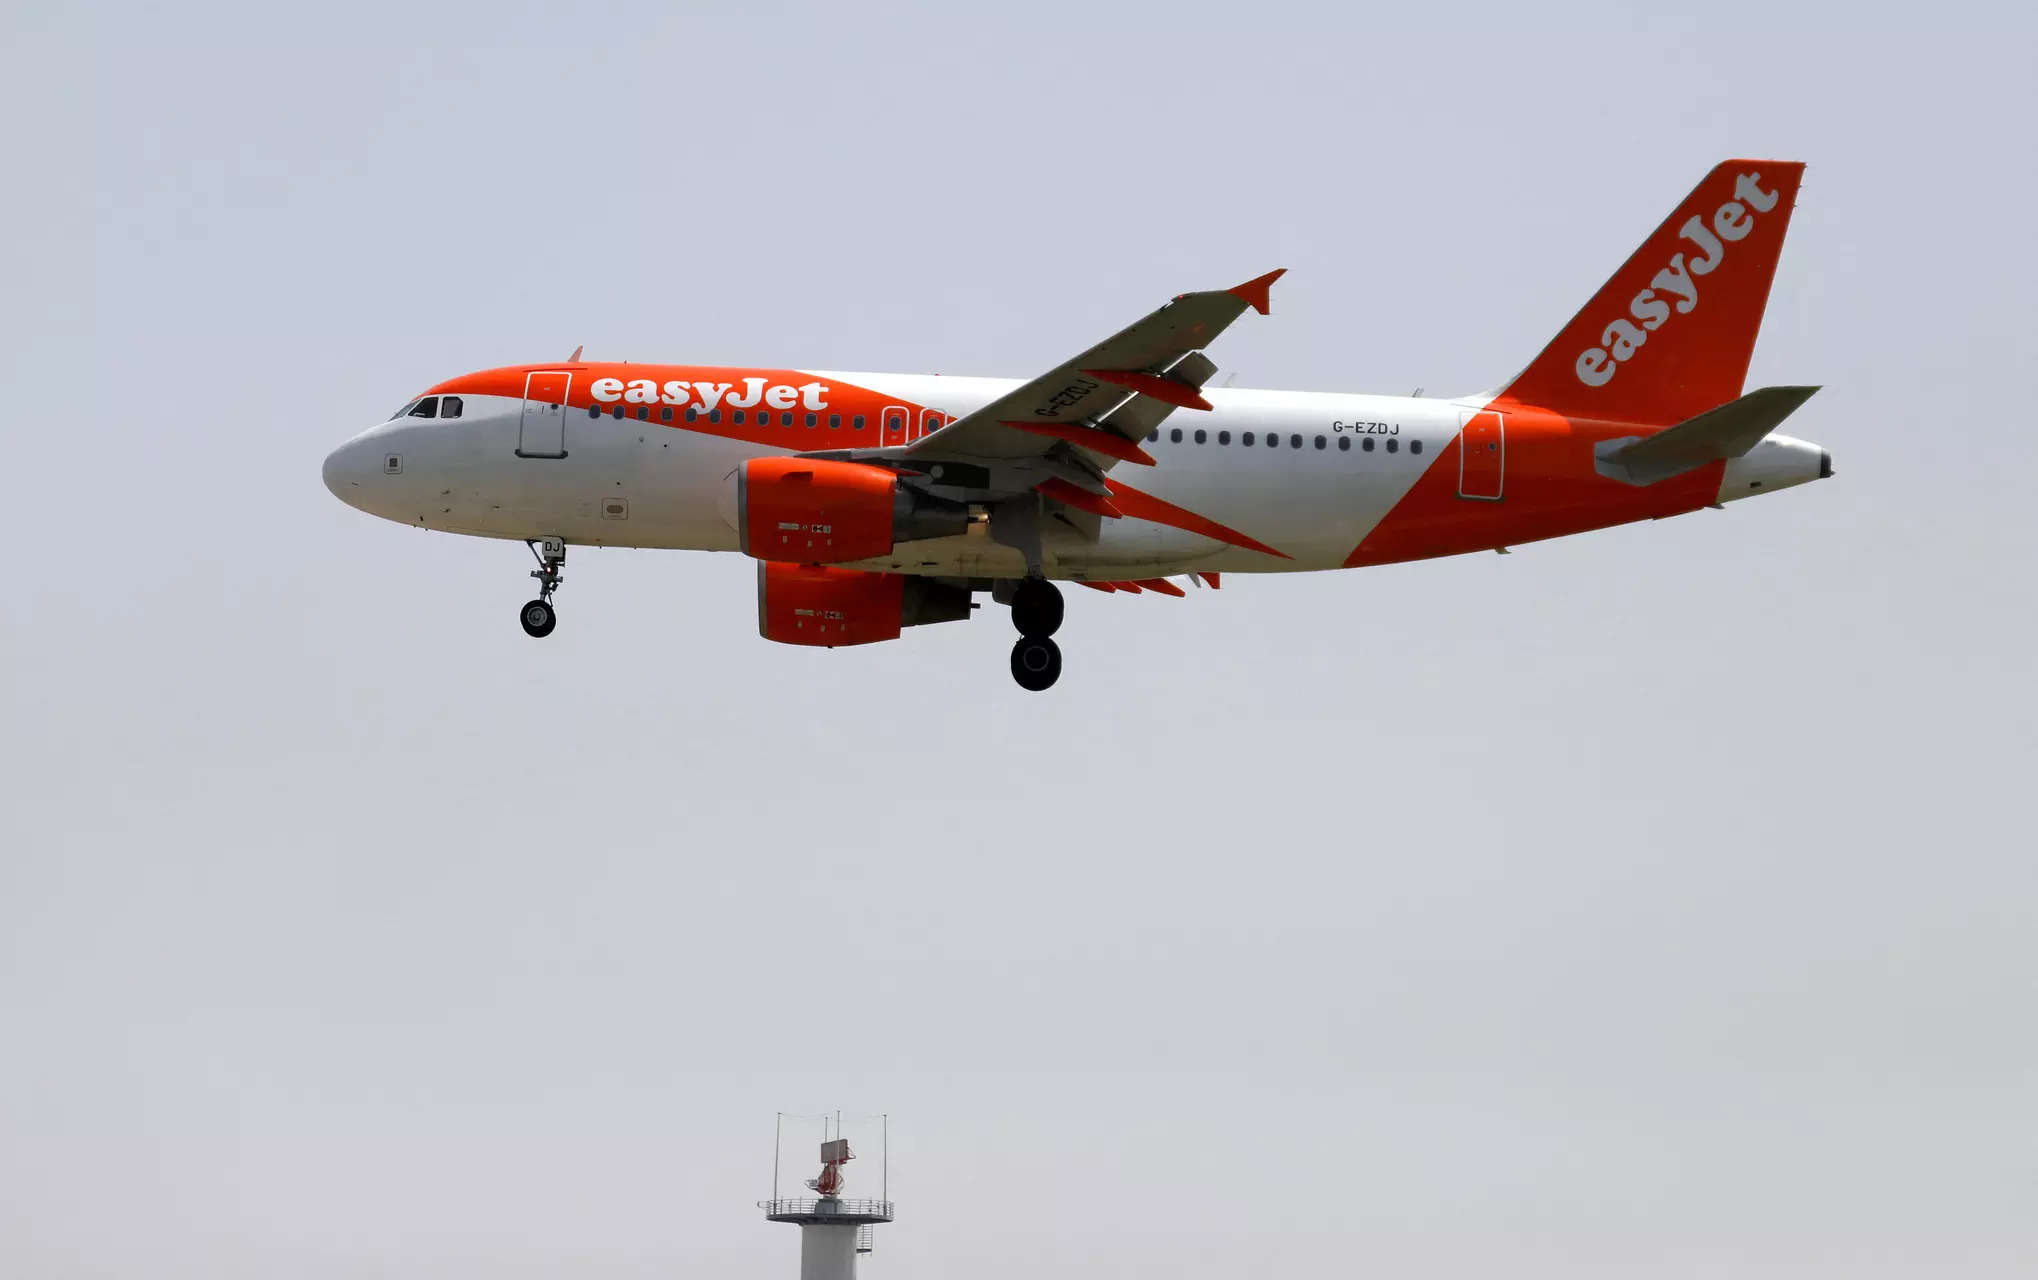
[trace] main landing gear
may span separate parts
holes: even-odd
[[[1051,638],[1063,622],[1064,604],[1060,591],[1044,578],[1026,578],[1017,585],[1011,603],[1012,620],[1021,637],[1013,648],[1010,664],[1013,677],[1022,688],[1031,691],[1044,691],[1056,683],[1063,667],[1060,648]]]
[[[563,583],[562,569],[566,554],[565,542],[560,537],[525,541],[541,567],[530,575],[541,583],[539,597],[524,604],[520,611],[520,622],[526,634],[534,638],[541,638],[550,634],[556,626],[556,611],[551,603],[551,596]]]

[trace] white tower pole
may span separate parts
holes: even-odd
[[[856,1273],[856,1240],[858,1229],[856,1225],[807,1223],[802,1225],[801,1280],[854,1280]]]

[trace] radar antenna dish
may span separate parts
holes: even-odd
[[[820,1152],[823,1168],[818,1177],[806,1180],[805,1185],[824,1197],[833,1198],[838,1196],[845,1182],[840,1166],[855,1158],[846,1140],[838,1138],[821,1143]]]

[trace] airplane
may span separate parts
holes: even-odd
[[[1278,269],[1230,289],[1188,293],[1031,380],[586,361],[510,365],[441,381],[326,457],[322,479],[339,499],[370,514],[425,529],[526,542],[540,591],[519,613],[529,636],[549,636],[569,545],[738,551],[757,561],[758,630],[766,640],[836,648],[898,639],[905,628],[969,619],[981,594],[1008,608],[1017,633],[1009,670],[1022,689],[1047,690],[1061,675],[1062,582],[1114,593],[1185,595],[1175,578],[1217,589],[1226,575],[1347,569],[1475,552],[1681,514],[1832,476],[1829,452],[1774,430],[1818,389],[1807,385],[1742,389],[1804,166],[1793,162],[1730,160],[1715,166],[1532,362],[1497,390],[1454,399],[1216,388],[1209,344],[1248,309],[1267,315]]]

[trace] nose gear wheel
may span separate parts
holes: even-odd
[[[538,638],[549,635],[556,625],[556,611],[548,602],[541,600],[531,600],[524,605],[520,613],[520,622],[527,635]]]
[[[562,570],[566,555],[566,545],[562,538],[550,537],[525,541],[540,566],[529,575],[540,583],[539,597],[521,606],[519,619],[525,633],[536,639],[551,634],[558,619],[550,598],[563,583]]]

